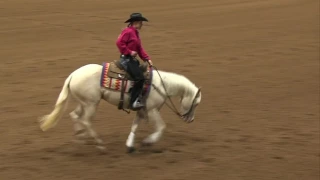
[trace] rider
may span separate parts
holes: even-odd
[[[120,62],[129,75],[133,78],[135,82],[131,92],[131,96],[130,103],[131,108],[140,108],[144,106],[139,97],[141,93],[144,83],[144,78],[142,70],[139,67],[139,61],[134,58],[138,55],[143,61],[148,62],[150,66],[152,66],[152,62],[142,46],[138,31],[143,27],[143,21],[149,21],[144,17],[143,17],[141,13],[132,13],[129,19],[124,23],[129,23],[127,27],[122,31],[117,40],[116,44],[121,54],[120,57]]]

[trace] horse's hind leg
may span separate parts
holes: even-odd
[[[69,114],[70,116],[73,120],[77,120],[82,116],[83,112],[83,108],[81,104],[78,104],[75,110],[73,111]]]
[[[87,137],[88,133],[87,134],[86,128],[79,120],[82,116],[84,111],[83,110],[83,106],[80,104],[79,104],[74,111],[73,111],[69,114],[74,123],[74,126],[76,141],[81,140],[81,143],[84,143],[81,139],[85,137]]]
[[[98,103],[95,104],[91,103],[83,106],[83,114],[80,118],[79,121],[86,129],[89,135],[90,136],[94,139],[97,144],[96,147],[101,150],[105,150],[104,143],[103,141],[92,127],[91,120],[95,115],[97,106],[98,106]]]

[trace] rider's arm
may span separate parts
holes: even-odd
[[[132,50],[131,50],[127,47],[127,43],[130,37],[130,33],[132,32],[128,31],[125,31],[127,32],[122,32],[124,33],[120,34],[117,40],[116,44],[121,54],[127,55],[131,54]]]
[[[138,49],[138,52],[137,52],[139,56],[143,61],[147,61],[151,59],[150,58],[142,46],[142,45],[141,43]]]

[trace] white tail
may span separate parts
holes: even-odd
[[[68,78],[65,81],[62,89],[56,102],[54,110],[51,113],[40,118],[40,120],[39,120],[41,124],[40,127],[42,130],[42,131],[46,131],[51,128],[52,128],[57,124],[63,113],[66,107],[67,102],[69,93],[69,85],[72,75],[71,77],[71,73]]]

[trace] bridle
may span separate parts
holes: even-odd
[[[165,91],[165,96],[153,83],[152,85],[155,90],[160,94],[166,98],[168,98],[171,104],[171,106],[166,103],[166,101],[164,101],[164,104],[166,104],[175,114],[181,118],[183,118],[189,115],[192,111],[194,107],[194,102],[195,104],[196,99],[201,91],[201,88],[198,88],[197,92],[194,98],[193,99],[191,106],[187,112],[183,114],[180,113],[177,109],[172,101],[171,97],[168,95],[167,90],[164,83],[162,78],[160,74],[155,66],[151,66],[155,69],[159,76],[161,80],[162,85]],[[162,107],[163,105],[163,104],[161,105]]]

